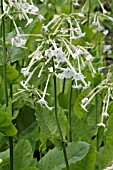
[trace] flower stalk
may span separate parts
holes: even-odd
[[[4,87],[5,102],[6,107],[7,109],[8,103],[8,98],[7,85],[6,70],[6,61],[7,55],[6,46],[5,41],[6,43],[5,38],[5,26],[4,15],[2,18],[2,29],[3,43],[3,73]],[[4,14],[3,7],[3,0],[1,0],[1,14]]]
[[[54,84],[54,102],[55,116],[58,129],[60,137],[61,137],[62,143],[62,147],[65,161],[66,166],[66,170],[69,170],[69,167],[67,155],[65,145],[63,141],[64,141],[61,129],[58,118],[57,105],[57,86],[56,77],[54,74],[53,78]],[[55,73],[55,70],[53,58],[52,59],[53,72]]]
[[[71,111],[72,97],[72,92],[73,86],[72,88],[73,84],[73,80],[72,79],[70,91],[69,102],[69,107],[68,116],[70,128],[69,135],[69,141],[72,142],[72,116]]]
[[[89,5],[88,12],[87,25],[89,28],[89,22],[90,16],[91,4],[91,0],[89,0]]]

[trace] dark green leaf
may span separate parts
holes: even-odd
[[[23,139],[19,141],[16,146],[14,152],[14,169],[16,170],[20,170],[21,168],[34,167],[35,167],[35,159],[33,159],[33,154],[32,147],[29,141],[25,139]]]
[[[61,169],[65,168],[65,164],[64,159],[63,152],[55,148],[52,150],[51,150],[38,162],[37,167],[39,167],[40,170],[63,170]],[[90,146],[90,145],[84,142],[77,142],[79,143],[74,142],[70,144],[69,145],[66,150],[67,151],[67,155],[69,163],[69,165],[74,164],[78,161],[79,161],[88,153]]]

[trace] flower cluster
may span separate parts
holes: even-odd
[[[104,90],[106,91],[105,95],[103,99],[103,105],[102,110],[101,119],[100,123],[96,124],[99,126],[103,126],[104,128],[106,126],[104,122],[104,118],[109,116],[108,111],[108,107],[110,100],[111,99],[113,98],[112,94],[113,88],[113,83],[110,82],[111,77],[111,73],[108,73],[107,78],[100,83],[102,84],[100,84],[93,89],[88,95],[86,95],[88,96],[83,99],[82,99],[81,103],[82,102],[81,106],[87,113],[88,111],[86,108],[89,103],[90,105],[90,103],[98,93],[102,92]]]

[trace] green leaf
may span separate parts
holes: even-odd
[[[77,139],[89,142],[90,140],[90,135],[88,126],[86,125],[87,124],[82,121],[84,120],[79,119],[76,115],[72,114],[72,134],[73,136],[72,137],[74,141]]]
[[[54,113],[53,111],[49,111],[47,108],[43,107],[38,104],[37,107],[36,116],[39,123],[39,125],[41,128],[44,134],[48,136],[51,136],[55,134],[59,134],[57,125]],[[59,107],[58,113],[58,117],[61,129],[62,129],[63,136],[65,137],[67,132],[68,132],[69,128],[68,122],[66,117],[62,109],[60,108]]]
[[[11,117],[12,113],[11,106],[11,102],[9,102],[9,106],[7,107],[6,112],[2,106],[1,105],[0,112],[0,132],[7,136],[12,136],[16,135],[17,131],[15,127],[12,123],[12,115]]]
[[[18,61],[24,58],[25,56],[25,50],[21,48],[10,47],[12,48],[9,49],[9,53],[11,57],[10,60],[11,63],[15,63],[13,62]]]
[[[113,112],[109,117],[107,124],[107,127],[109,135],[111,135],[113,139]]]
[[[103,168],[107,166],[108,166],[109,163],[113,161],[113,140],[109,135],[107,138],[106,136],[106,141],[105,145],[103,149],[103,153],[102,154],[104,167],[101,168]]]
[[[38,162],[37,167],[41,170],[61,170],[66,167],[64,160],[63,152],[55,148],[51,150]],[[88,153],[90,146],[89,144],[81,141],[82,142],[74,142],[68,145],[67,150],[66,148],[67,154],[69,165],[74,164],[78,161],[79,161],[84,158],[84,156]]]
[[[9,155],[9,149],[6,150],[2,152],[0,152],[0,159],[2,159],[2,163],[0,163],[0,168],[1,168],[8,164],[9,162],[9,157],[10,153]]]
[[[95,168],[96,159],[96,155],[95,148],[91,146],[91,147],[87,155],[80,161],[75,164],[74,164],[70,166],[70,170],[94,170]]]
[[[14,84],[16,79],[18,78],[19,74],[19,73],[13,66],[7,65],[6,66],[6,77],[9,84]],[[0,74],[3,78],[3,65],[1,65],[0,68]]]
[[[113,102],[112,100],[109,104],[108,111],[109,114],[111,115],[113,112]]]
[[[20,170],[21,168],[34,167],[35,167],[35,159],[33,159],[33,154],[32,147],[30,143],[27,139],[23,139],[19,141],[16,146],[14,152],[14,169],[16,170]]]

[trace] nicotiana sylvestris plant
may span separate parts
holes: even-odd
[[[87,0],[83,2],[77,0],[73,0],[60,2],[59,0],[54,1],[41,0],[36,3],[34,0],[7,1],[3,0],[1,4],[2,10],[0,18],[2,23],[3,37],[2,44],[4,51],[4,82],[6,91],[5,94],[8,98],[7,92],[7,88],[10,92],[10,98],[14,97],[13,104],[13,108],[10,101],[7,97],[5,103],[7,107],[4,112],[2,108],[0,114],[2,118],[0,123],[0,132],[7,136],[14,136],[17,132],[12,122],[12,116],[19,132],[16,137],[10,139],[10,169],[23,170],[47,170],[58,169],[75,170],[73,169],[102,170],[112,159],[113,153],[109,154],[109,150],[113,150],[112,116],[112,70],[104,66],[104,55],[112,55],[112,47],[110,43],[106,45],[105,38],[109,33],[109,29],[104,26],[105,20],[112,21],[113,19],[111,15],[105,8],[103,3],[99,0],[95,4],[93,0]],[[26,58],[22,62],[15,57],[10,68],[6,59],[8,55],[12,58],[10,50],[13,49],[16,55],[21,49],[26,51]],[[7,19],[11,21],[12,29],[8,33],[11,38],[6,50],[5,30],[4,23]],[[9,151],[4,149],[5,153],[0,154],[0,164],[4,170],[9,168],[5,163]],[[18,80],[19,84],[15,81],[14,90],[12,84],[10,74],[16,73],[16,69],[21,72]],[[46,8],[49,8],[54,14],[48,22],[46,18]],[[13,115],[8,114],[11,106],[14,113],[14,109],[17,108],[19,113]],[[37,156],[38,163],[33,159],[33,150],[37,151]],[[2,130],[2,120],[7,119],[6,123]],[[6,76],[9,81],[10,88],[6,86]],[[62,13],[62,6],[69,9]],[[31,24],[35,24],[36,19],[38,24],[34,28]],[[107,71],[107,75],[103,76],[101,75]],[[9,123],[11,128],[7,128],[7,123]],[[13,140],[16,143],[13,150]],[[15,36],[11,31],[15,29]],[[12,94],[12,88],[16,94]],[[97,72],[102,70],[102,74]],[[31,124],[30,119],[34,121]],[[102,10],[98,11],[99,7]],[[21,28],[20,23],[22,23],[22,28]],[[29,108],[26,111],[25,107]],[[22,124],[22,119],[25,122]],[[28,114],[30,111],[30,118]],[[23,125],[23,131],[21,131],[22,127]],[[33,111],[33,117],[31,113]],[[96,116],[96,122],[94,120]],[[60,3],[62,4],[60,8]],[[8,65],[6,69],[6,64]]]

